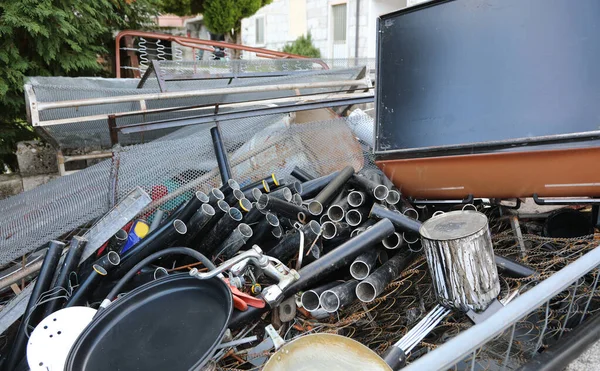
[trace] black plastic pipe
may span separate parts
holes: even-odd
[[[251,228],[245,223],[240,223],[231,233],[221,244],[217,249],[215,255],[215,259],[218,258],[228,259],[235,255],[248,240],[252,236],[253,232]]]
[[[197,237],[204,229],[215,215],[215,209],[209,204],[205,202],[198,210],[190,219],[190,220],[187,224],[187,232],[182,240],[182,244],[186,246],[192,246]]]
[[[267,234],[267,233],[271,231],[273,227],[279,227],[280,222],[276,215],[272,213],[267,212],[261,219],[259,215],[259,222],[252,227],[253,231],[253,234],[249,240],[248,238],[247,245],[250,246],[256,244],[262,247],[261,243]]]
[[[297,166],[291,171],[291,175],[295,178],[302,182],[306,182],[315,179],[313,175],[312,175],[306,171]]]
[[[352,176],[355,170],[352,166],[347,166],[339,172],[339,174],[328,183],[314,198],[308,205],[308,209],[311,214],[316,216],[321,215],[324,210],[339,193],[341,188],[345,185]]]
[[[223,184],[226,184],[228,180],[232,178],[232,173],[228,158],[226,149],[223,142],[219,128],[216,126],[212,128],[211,127],[210,131],[213,143],[213,146],[219,169],[221,178]]]
[[[359,189],[366,193],[371,197],[374,197],[377,201],[382,201],[386,199],[389,193],[389,189],[385,185],[376,183],[365,177],[358,174],[355,174],[350,178],[349,183],[355,186]]]
[[[277,198],[271,197],[267,194],[263,194],[257,202],[256,207],[260,210],[265,210],[270,211],[279,215],[290,219],[294,221],[298,221],[305,222],[307,213],[305,209],[300,206],[293,204]]]
[[[539,273],[532,268],[509,258],[501,256],[495,255],[495,262],[499,270],[505,274],[511,277],[518,278],[522,278],[531,276],[535,277],[539,277]]]
[[[314,221],[310,221],[310,222],[302,226],[299,230],[295,230],[283,237],[277,245],[267,252],[267,255],[271,256],[286,264],[294,257],[297,255],[300,245],[300,233],[304,233],[304,253],[307,253],[309,248],[321,231],[321,228],[318,222]]]
[[[50,241],[48,249],[41,267],[40,272],[34,286],[20,324],[12,344],[13,344],[3,365],[5,370],[13,370],[25,355],[27,340],[27,336],[26,332],[29,325],[35,327],[40,321],[43,307],[36,306],[41,295],[48,291],[51,285],[65,244],[58,241]]]
[[[417,220],[412,219],[400,213],[389,210],[378,204],[374,204],[371,209],[369,217],[380,219],[386,218],[390,220],[394,225],[397,229],[403,232],[409,232],[419,234],[419,230],[421,226],[421,222]]]
[[[55,285],[54,284],[55,289],[63,288],[64,290],[60,290],[60,295],[69,289],[70,274],[76,271],[84,249],[88,241],[85,237],[74,236],[71,240],[67,254],[66,254],[60,269]],[[58,310],[61,309],[66,299],[61,297],[58,297],[48,303],[45,312],[43,316],[44,318]]]
[[[302,191],[300,195],[305,199],[309,199],[317,194],[323,189],[335,178],[336,178],[339,172],[335,172],[303,183],[302,184]]]
[[[356,287],[360,281],[354,280],[350,280],[325,291],[320,295],[320,303],[322,308],[329,313],[333,313],[350,304],[356,300]]]
[[[120,277],[141,260],[159,250],[171,246],[179,241],[187,232],[187,227],[185,223],[178,219],[173,219],[169,218],[165,223],[148,235],[138,243],[124,253],[121,257],[121,262],[119,267],[110,275],[114,277]]]
[[[259,188],[260,190],[268,193],[273,189],[280,186],[280,180],[276,177],[275,173],[273,173],[263,179],[257,181],[249,184],[241,188],[243,192],[244,191],[249,190],[253,188]]]
[[[227,237],[241,221],[243,217],[242,213],[236,208],[230,208],[228,212],[225,214],[205,236],[199,246],[198,251],[207,256],[210,256],[215,253],[217,248]]]
[[[400,252],[391,258],[377,269],[365,279],[358,284],[356,288],[356,294],[359,300],[366,303],[370,303],[382,293],[387,285],[397,278],[402,270],[413,260],[413,255],[405,252]]]
[[[382,219],[375,224],[370,228],[361,234],[350,239],[314,262],[307,265],[298,271],[301,278],[284,290],[284,295],[288,297],[298,292],[314,286],[324,279],[323,278],[345,266],[349,265],[358,255],[370,248],[380,243],[383,239],[394,232],[394,226],[389,219]],[[263,308],[258,308],[250,307],[245,311],[234,311],[228,326],[233,329],[238,328],[244,324],[257,319],[265,312],[269,310],[268,305]]]

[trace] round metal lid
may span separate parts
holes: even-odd
[[[431,218],[423,223],[420,229],[420,234],[425,238],[433,240],[452,240],[469,236],[488,226],[488,218],[482,213],[476,211],[466,210],[458,210],[445,213]]]

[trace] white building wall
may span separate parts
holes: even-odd
[[[407,0],[274,0],[272,3],[262,8],[253,16],[242,21],[242,41],[245,45],[261,47],[274,50],[281,50],[286,44],[294,41],[299,35],[299,28],[306,28],[305,33],[310,32],[315,46],[320,49],[322,58],[332,58],[332,29],[331,6],[346,2],[347,25],[346,38],[346,58],[375,58],[376,48],[376,20],[378,16],[387,13],[406,7]],[[256,18],[264,17],[265,35],[263,44],[256,44],[255,24]],[[358,42],[358,54],[355,46],[357,21],[356,1],[360,1],[359,5],[358,26],[359,33]]]

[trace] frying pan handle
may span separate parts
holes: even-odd
[[[403,350],[399,347],[395,346],[391,346],[384,354],[382,358],[389,365],[392,370],[398,370],[402,368],[406,365],[406,355]]]

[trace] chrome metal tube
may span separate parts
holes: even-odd
[[[320,286],[310,290],[304,291],[300,298],[303,308],[311,312],[320,309],[320,295],[325,291],[338,285],[339,285],[339,282],[335,281]]]
[[[217,249],[217,253],[215,254],[215,258],[219,258],[228,259],[235,255],[248,240],[252,236],[253,232],[251,227],[244,223],[240,223],[223,242]]]
[[[372,302],[376,297],[380,295],[388,284],[397,277],[400,273],[413,259],[413,255],[403,252],[396,254],[396,255],[383,264],[364,280],[359,283],[356,288],[356,294],[359,300],[366,303]]]
[[[346,282],[325,291],[320,296],[320,304],[323,309],[330,313],[335,312],[356,300],[356,288],[359,282],[356,280],[351,280]]]
[[[321,215],[324,210],[339,192],[339,191],[353,175],[355,170],[352,166],[347,166],[320,191],[308,205],[308,209],[311,214],[316,216]]]

